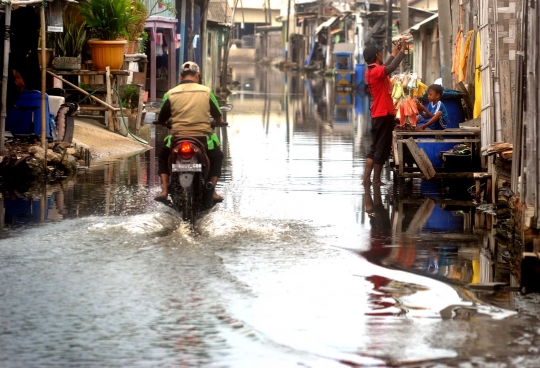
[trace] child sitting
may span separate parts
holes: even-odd
[[[446,128],[449,122],[448,114],[444,104],[440,101],[443,91],[442,85],[434,84],[430,86],[429,85],[427,94],[429,103],[428,102],[427,108],[418,102],[417,106],[419,114],[419,119],[417,123],[417,130],[424,130],[427,128],[434,130],[442,130]]]

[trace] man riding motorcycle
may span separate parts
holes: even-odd
[[[166,125],[168,120],[172,118],[171,135],[165,138],[166,144],[160,152],[158,162],[158,173],[161,179],[162,189],[161,193],[153,199],[157,201],[166,201],[168,196],[169,170],[168,160],[171,150],[170,146],[173,137],[194,137],[205,146],[210,165],[209,177],[214,189],[221,174],[223,154],[219,147],[220,143],[209,120],[209,116],[213,116],[215,125],[223,124],[222,114],[216,98],[209,88],[200,84],[201,79],[199,66],[195,63],[188,61],[181,66],[180,84],[166,93],[163,99],[163,103],[158,118],[160,124]],[[214,191],[213,196],[214,202],[220,202],[224,199]]]

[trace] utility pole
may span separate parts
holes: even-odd
[[[452,82],[451,69],[452,65],[451,42],[451,35],[452,29],[451,18],[448,16],[438,18],[439,26],[439,35],[440,57],[442,85],[446,88],[452,88]],[[438,14],[451,14],[450,3],[448,0],[438,0]]]
[[[392,0],[387,0],[387,41],[385,46],[386,46],[387,55],[391,54],[392,50],[392,29],[393,17]],[[438,0],[441,1],[445,1],[443,0]],[[386,59],[386,54],[385,57]]]
[[[400,24],[400,32],[402,32],[408,29],[409,27],[409,17],[408,0],[400,0],[401,9]]]
[[[287,15],[286,31],[285,46],[285,63],[289,62],[288,61],[289,42],[290,28],[289,30],[290,24],[290,14],[291,4],[291,0],[288,0]]]

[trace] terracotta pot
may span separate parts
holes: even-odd
[[[53,58],[53,49],[46,48],[46,67],[49,67]],[[38,56],[39,60],[40,68],[42,68],[41,47],[37,49],[38,52]]]
[[[135,50],[136,48],[136,42],[138,41],[129,41],[129,45],[128,49],[127,54],[134,54],[139,50]]]
[[[104,71],[107,66],[109,66],[111,71],[117,71],[122,68],[124,60],[124,49],[127,43],[128,42],[125,40],[105,41],[103,40],[89,40],[88,42],[92,49],[92,62],[96,71]]]

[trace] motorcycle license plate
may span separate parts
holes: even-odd
[[[172,171],[175,172],[201,172],[202,170],[202,165],[200,164],[172,164]]]

